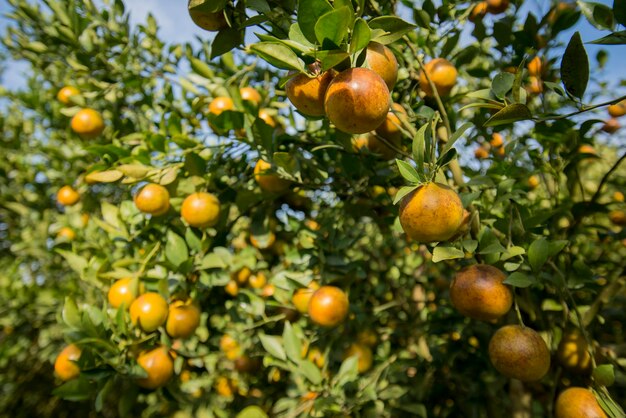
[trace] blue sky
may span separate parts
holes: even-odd
[[[168,0],[126,0],[127,9],[131,15],[131,19],[134,23],[143,22],[148,13],[152,13],[159,24],[161,37],[172,42],[186,42],[194,40],[196,36],[206,39],[210,39],[213,35],[196,27],[190,20],[183,0],[172,1]],[[624,77],[622,68],[626,68],[626,45],[606,47],[587,44],[587,48],[592,66],[595,66],[595,56],[598,50],[603,48],[609,51],[609,59],[606,69],[601,72],[593,69],[591,73],[605,79],[613,80],[613,91],[617,95],[626,93],[626,87],[617,88],[617,80]],[[2,79],[2,84],[10,88],[23,86],[24,74],[29,68],[18,63],[10,63]],[[583,19],[575,28],[561,35],[565,43],[575,30],[579,30],[585,42],[598,38],[609,32],[597,30]],[[549,8],[550,2],[543,0],[527,0],[519,13],[525,14],[530,10],[540,10],[545,13]],[[0,12],[2,16],[10,9],[6,0],[0,0]],[[0,33],[3,34],[8,20],[1,16],[0,21]],[[608,5],[612,5],[613,0],[594,0]]]

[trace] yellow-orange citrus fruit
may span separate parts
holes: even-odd
[[[614,118],[620,117],[626,115],[626,100],[623,100],[618,103],[609,106],[608,108],[608,112],[611,117]]]
[[[192,20],[196,25],[205,30],[210,31],[218,31],[227,28],[228,24],[224,15],[224,11],[212,12],[207,12],[196,9],[189,9],[189,13]]]
[[[131,322],[146,332],[152,332],[156,330],[165,323],[168,315],[168,305],[165,299],[160,294],[151,292],[142,295],[135,299],[130,306],[130,312]]]
[[[540,183],[540,179],[539,176],[535,175],[531,175],[528,179],[528,185],[530,189],[534,189],[538,187]]]
[[[222,397],[229,398],[233,396],[236,389],[236,386],[227,377],[221,376],[217,378],[215,386],[216,392]]]
[[[509,287],[503,283],[507,276],[501,270],[489,265],[472,265],[456,273],[450,287],[450,296],[452,304],[461,314],[471,318],[486,321],[496,320],[508,313],[513,303],[513,295]]]
[[[330,121],[340,130],[347,133],[356,134],[366,133],[375,129],[383,123],[388,113],[391,102],[389,90],[384,80],[372,70],[364,68],[351,68],[336,75],[328,87],[325,98],[325,108],[326,114]]]
[[[580,387],[571,387],[560,393],[557,399],[555,407],[555,418],[607,418],[607,416],[599,404],[595,396],[590,390]]]
[[[254,103],[255,105],[259,106],[262,100],[262,97],[258,91],[255,88],[247,86],[249,87],[244,87],[240,89],[240,95],[242,100],[250,101]]]
[[[242,355],[234,360],[234,366],[237,371],[241,373],[251,373],[257,370],[260,366],[260,362],[256,359],[251,358],[247,355]]]
[[[298,312],[303,313],[308,313],[308,308],[309,302],[313,294],[321,286],[315,281],[311,281],[307,287],[308,288],[300,288],[294,291],[292,298],[292,302]]]
[[[352,343],[347,349],[344,354],[344,360],[352,356],[356,356],[358,361],[357,365],[357,369],[359,373],[363,373],[369,370],[373,363],[373,355],[372,351],[370,347],[359,343]]]
[[[394,88],[398,75],[398,63],[396,57],[390,49],[384,45],[377,42],[370,42],[367,47],[366,60],[367,66],[384,80],[390,92]]]
[[[543,73],[544,69],[543,61],[542,60],[539,56],[535,56],[527,65],[528,71],[530,76],[541,77]]]
[[[271,247],[275,243],[276,235],[271,231],[263,236],[259,236],[251,235],[250,238],[250,243],[256,248],[264,250]]]
[[[437,183],[426,183],[404,197],[400,206],[400,222],[405,233],[413,240],[425,243],[447,241],[456,233],[463,221],[464,209],[458,194],[448,186]]]
[[[308,354],[306,355],[307,359],[313,363],[319,368],[323,368],[326,362],[324,355],[320,349],[316,347],[313,347],[308,350]]]
[[[612,134],[618,131],[621,127],[621,126],[619,122],[616,118],[609,118],[604,124],[602,128],[603,131],[607,133]]]
[[[190,226],[199,228],[212,227],[218,223],[220,212],[220,203],[217,197],[211,193],[201,192],[197,192],[186,197],[181,207],[181,216]]]
[[[557,21],[558,17],[567,11],[575,9],[575,4],[567,2],[559,2],[556,7],[551,10],[548,16],[548,22],[552,25]]]
[[[626,212],[622,210],[614,210],[609,213],[609,218],[612,223],[618,226],[626,226]]]
[[[487,1],[483,1],[475,5],[470,13],[469,19],[471,22],[475,22],[477,20],[481,19],[487,14],[488,6]]]
[[[220,347],[221,351],[225,354],[226,358],[230,360],[234,360],[239,357],[241,353],[241,349],[239,345],[236,340],[228,334],[224,334],[220,340]]]
[[[401,125],[402,127],[402,120],[407,121],[408,116],[406,111],[399,103],[392,103],[391,109],[388,113],[384,122],[380,126],[376,128],[376,133],[381,136],[393,142],[399,143],[402,135]]]
[[[254,171],[254,177],[258,185],[264,190],[271,193],[281,193],[287,190],[291,183],[287,180],[283,179],[278,175],[272,171],[272,165],[264,160],[259,159],[256,164]]]
[[[529,328],[516,325],[507,325],[497,330],[492,337],[489,344],[489,357],[495,369],[505,376],[527,382],[538,381],[547,373],[550,367],[550,352],[545,342],[537,332]]]
[[[111,285],[111,286],[108,292],[108,301],[110,306],[116,309],[123,305],[128,309],[136,298],[139,289],[133,289],[133,278],[122,278]]]
[[[57,233],[57,238],[62,239],[64,239],[68,241],[72,241],[76,236],[76,232],[75,234],[74,230],[69,227],[62,227]]]
[[[261,289],[262,288],[267,284],[267,280],[266,276],[263,272],[259,272],[255,274],[250,276],[249,280],[248,280],[250,287],[257,289]]]
[[[426,76],[427,73],[435,86],[439,95],[442,96],[447,96],[455,85],[457,80],[458,73],[456,69],[448,60],[441,58],[437,58],[425,64],[423,69],[420,72],[420,88],[426,95],[430,97],[434,96],[434,92]]]
[[[262,120],[268,125],[273,128],[275,128],[279,125],[277,121],[272,114],[268,109],[261,109],[258,114],[258,118]]]
[[[155,389],[163,386],[170,380],[174,373],[174,363],[166,347],[164,345],[138,355],[137,362],[141,368],[145,370],[148,376],[137,380],[137,384],[142,387],[148,389]]]
[[[245,286],[247,284],[252,272],[249,267],[243,267],[231,275],[231,279],[235,280],[239,285],[243,285]]]
[[[141,189],[139,193],[137,193],[134,199],[134,203],[139,211],[150,214],[154,216],[159,216],[164,214],[169,210],[170,204],[170,196],[168,190],[163,186],[156,184],[148,184]]]
[[[490,145],[493,147],[500,147],[504,145],[504,143],[503,136],[499,133],[493,133],[490,141]]]
[[[573,330],[564,334],[558,346],[556,354],[557,359],[562,366],[570,371],[578,373],[585,373],[590,371],[591,365],[591,356],[589,352],[587,343],[582,333],[578,330]]]
[[[295,76],[288,81],[285,86],[285,91],[287,96],[290,101],[302,114],[310,116],[317,117],[325,115],[324,100],[327,89],[333,78],[335,73],[331,70],[318,74],[313,79],[306,74],[302,73]]]
[[[69,381],[79,376],[80,372],[79,366],[75,362],[81,357],[81,349],[74,344],[69,344],[60,352],[55,361],[54,366],[56,375],[63,381]]]
[[[210,113],[216,116],[221,114],[224,111],[230,110],[234,110],[234,104],[233,100],[229,97],[220,96],[213,99],[209,105],[209,113]]]
[[[170,305],[166,323],[166,331],[171,338],[187,338],[194,334],[195,330],[199,326],[201,313],[199,308],[194,303],[186,303],[182,301],[176,301]]]
[[[71,120],[70,125],[73,131],[82,137],[87,139],[94,138],[100,135],[104,129],[104,122],[100,113],[93,109],[85,108],[76,113]]]
[[[582,144],[578,149],[578,153],[581,154],[586,154],[597,155],[597,154],[595,150],[591,145],[587,144]]]
[[[233,280],[229,280],[229,282],[225,285],[225,289],[226,293],[232,296],[237,296],[239,288],[237,282]]]
[[[399,136],[389,139],[379,139],[376,135],[370,134],[361,135],[353,139],[352,143],[355,151],[358,152],[365,149],[374,154],[378,154],[383,158],[387,160],[394,158],[397,153],[396,149],[400,149],[401,145],[401,137]]]
[[[474,153],[476,158],[479,159],[485,159],[489,157],[489,151],[483,146],[481,146],[477,148]]]
[[[509,6],[509,0],[486,0],[488,7],[488,12],[492,14],[499,14],[505,12]]]
[[[623,202],[625,201],[625,197],[623,193],[619,191],[615,191],[613,194],[613,200],[617,202]]]
[[[80,198],[80,194],[74,189],[71,186],[65,185],[58,190],[56,198],[58,203],[64,206],[72,206],[78,202]]]
[[[71,104],[71,96],[75,96],[80,94],[79,90],[75,87],[71,86],[66,86],[62,88],[61,88],[57,94],[57,98],[62,104],[66,105]]]
[[[349,305],[349,301],[347,296],[344,291],[337,287],[333,286],[322,286],[312,294],[308,307],[308,313],[312,321],[319,325],[326,327],[333,327],[339,324],[344,320],[348,313]]]
[[[529,93],[537,95],[543,92],[543,81],[538,77],[534,76],[530,76],[529,79],[529,83],[527,86],[527,90]]]

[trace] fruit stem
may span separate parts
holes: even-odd
[[[518,294],[514,293],[514,305],[515,309],[519,324],[523,327],[525,327],[525,326],[521,313],[517,300],[517,295]]]

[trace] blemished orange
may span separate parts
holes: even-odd
[[[502,282],[508,277],[500,270],[493,266],[480,264],[467,267],[456,273],[450,287],[450,296],[452,304],[461,314],[470,318],[485,321],[497,320],[509,312],[513,302],[513,294],[510,288]]]
[[[324,327],[333,327],[339,325],[347,316],[349,308],[349,301],[345,292],[339,288],[334,286],[322,286],[312,294],[308,307],[308,313],[312,321],[317,324]]]
[[[421,243],[440,242],[446,241],[454,236],[463,221],[464,209],[459,196],[455,191],[446,185],[432,182],[421,185],[402,199],[400,206],[400,212],[399,217],[402,228],[411,239]]]
[[[70,185],[65,185],[58,190],[56,198],[58,203],[64,206],[72,206],[76,204],[80,199],[80,194],[74,189]]]
[[[580,387],[571,387],[560,393],[557,399],[555,407],[555,418],[607,418],[607,416],[599,404],[595,396],[590,390]]]
[[[142,212],[150,214],[154,216],[160,216],[166,214],[170,207],[170,196],[168,190],[164,187],[160,185],[151,183],[145,186],[135,196],[134,201],[136,208]]]
[[[203,192],[196,192],[186,197],[181,207],[181,216],[191,227],[203,228],[215,226],[219,220],[220,210],[220,203],[217,197],[211,193]]]
[[[134,289],[132,278],[122,278],[111,285],[111,286],[108,292],[108,301],[110,306],[116,309],[123,305],[128,309],[136,298],[141,289],[142,285],[138,285],[138,289]]]
[[[493,335],[490,341],[488,351],[491,362],[496,370],[506,377],[513,378],[526,382],[538,381],[547,374],[550,367],[550,352],[545,342],[537,332],[529,328],[518,325],[506,325],[497,330]]]
[[[166,331],[169,336],[173,338],[180,338],[184,339],[192,336],[200,323],[201,313],[199,308],[195,304],[190,301],[186,302],[180,301],[176,301],[170,304],[166,324]]]
[[[159,294],[154,292],[150,292],[142,295],[135,299],[130,306],[130,311],[131,323],[146,332],[152,332],[156,330],[165,323],[168,315],[168,305],[166,300]]]
[[[254,177],[260,188],[268,192],[278,194],[287,190],[292,182],[282,178],[273,171],[271,164],[262,159],[259,159],[254,169]]]
[[[586,373],[590,371],[591,367],[591,356],[588,350],[588,345],[585,338],[579,330],[575,329],[564,333],[557,349],[556,356],[561,366],[574,373]]]
[[[366,345],[358,343],[352,343],[346,350],[343,355],[344,360],[350,357],[355,356],[357,357],[357,369],[359,373],[363,373],[369,370],[373,363],[373,355],[372,351],[370,347]]]
[[[288,98],[297,110],[303,114],[309,116],[317,117],[325,115],[324,102],[326,92],[335,74],[332,70],[321,73],[317,73],[315,77],[310,77],[306,74],[300,73],[291,78],[285,85],[285,91]]]
[[[367,66],[384,80],[390,92],[393,89],[397,81],[398,73],[398,63],[396,58],[392,51],[386,46],[377,42],[370,42],[367,47],[366,60]]]
[[[330,121],[341,131],[352,134],[361,134],[374,130],[383,123],[388,113],[391,103],[391,96],[386,83],[376,72],[366,68],[350,68],[336,75],[328,87],[325,98],[325,112]]]
[[[427,73],[435,86],[439,95],[442,96],[448,96],[451,90],[456,84],[458,73],[455,67],[448,60],[441,58],[436,58],[425,64],[424,67],[420,72],[419,80],[421,89],[427,96],[432,97],[434,96],[434,92],[426,76]]]
[[[319,289],[320,285],[315,281],[311,281],[306,288],[300,288],[295,290],[292,297],[292,303],[300,313],[307,313],[308,311],[309,302],[315,291]]]
[[[141,368],[145,370],[148,375],[146,378],[137,379],[137,384],[142,387],[148,389],[155,389],[164,386],[172,377],[174,373],[174,363],[169,353],[168,349],[164,345],[138,355],[137,362]]]
[[[61,88],[57,94],[57,98],[62,104],[67,105],[71,104],[71,96],[75,96],[80,94],[80,92],[76,87],[70,86],[63,86],[65,87]]]
[[[262,97],[258,91],[255,88],[247,86],[240,89],[240,95],[242,100],[244,100],[252,102],[256,105],[258,106],[261,102],[262,101]]]
[[[80,136],[87,139],[95,138],[103,132],[104,128],[104,122],[100,113],[93,109],[85,108],[78,111],[72,118],[70,124],[72,130]]]
[[[221,30],[227,28],[228,24],[223,11],[213,12],[208,12],[202,11],[195,9],[189,9],[189,13],[192,20],[196,25],[205,30],[213,32]]]
[[[77,378],[80,373],[80,367],[74,362],[80,359],[81,353],[81,349],[74,344],[69,344],[60,352],[55,361],[54,368],[56,374],[62,381],[68,381]]]

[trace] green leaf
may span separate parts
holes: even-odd
[[[383,16],[372,19],[367,23],[372,30],[379,29],[385,32],[384,33],[373,37],[372,41],[380,43],[384,45],[389,44],[401,38],[405,34],[417,27],[416,26],[396,16]]]
[[[333,10],[332,6],[325,0],[301,0],[298,5],[297,20],[302,33],[308,41],[314,44],[318,41],[315,32],[315,26],[320,18],[323,15]]]
[[[283,333],[283,340],[287,357],[298,365],[301,360],[301,352],[302,348],[301,343],[297,335],[296,335],[290,322],[286,321],[284,326]]]
[[[88,265],[88,261],[83,257],[73,252],[59,249],[54,250],[64,257],[68,264],[70,268],[80,275],[82,275]]]
[[[553,257],[559,253],[569,244],[569,240],[556,240],[558,241],[553,241],[549,242],[549,246],[548,255],[549,257]]]
[[[268,416],[259,406],[253,405],[252,406],[248,406],[239,412],[236,416],[236,418],[268,418]]]
[[[514,246],[509,248],[503,253],[501,257],[501,261],[505,261],[509,259],[517,256],[524,255],[526,252],[524,248],[518,246]]]
[[[588,57],[586,52],[579,32],[576,32],[570,40],[563,57],[560,70],[562,80],[567,92],[573,96],[578,98],[582,98],[587,87],[589,76],[589,64]]]
[[[448,165],[452,160],[456,158],[457,154],[457,150],[455,148],[451,148],[444,152],[442,156],[438,159],[436,164],[438,168],[442,168]]]
[[[613,385],[615,381],[615,373],[614,368],[612,364],[604,364],[596,367],[593,371],[593,378],[597,384],[608,387]]]
[[[622,45],[626,44],[626,31],[618,31],[620,32],[615,32],[603,37],[590,42],[588,42],[592,44],[615,45]]]
[[[342,7],[329,12],[321,16],[315,25],[314,29],[318,42],[325,47],[329,47],[333,46],[337,47],[341,44],[343,39],[347,35],[352,14],[348,7]]]
[[[358,371],[357,367],[358,363],[358,358],[355,356],[351,356],[344,360],[341,365],[337,374],[333,380],[335,386],[341,387],[347,383],[356,380],[358,377]]]
[[[315,364],[308,360],[302,360],[299,364],[298,371],[309,381],[314,384],[319,384],[323,378],[319,369]]]
[[[524,288],[528,287],[536,283],[536,279],[532,276],[529,276],[520,272],[514,272],[505,279],[503,283],[513,286],[513,287]]]
[[[303,48],[308,49],[313,49],[315,46],[315,44],[310,42],[304,35],[301,30],[299,25],[297,22],[290,25],[289,36],[289,40],[296,44],[300,44]]]
[[[598,29],[602,30],[606,29],[612,31],[615,25],[613,14],[611,8],[603,4],[595,2],[588,2],[579,0],[577,3],[586,19]]]
[[[413,191],[417,189],[420,185],[417,185],[413,186],[404,186],[398,190],[398,191],[394,197],[393,205],[394,203],[394,205],[401,201],[405,196],[409,194]]]
[[[409,182],[414,183],[420,183],[420,178],[415,168],[408,163],[402,160],[396,159],[396,163],[403,178]]]
[[[626,26],[626,0],[614,0],[613,5],[613,14],[617,23],[622,24],[620,25]]]
[[[347,52],[340,50],[322,50],[320,51],[313,52],[307,55],[315,58],[320,61],[322,71],[325,71],[334,67],[344,61],[350,58]]]
[[[218,57],[230,51],[236,47],[242,44],[244,40],[243,31],[236,28],[227,28],[218,32],[211,44],[211,59]]]
[[[491,90],[495,96],[499,99],[504,100],[508,92],[512,89],[515,79],[515,75],[510,73],[498,73],[493,80]]]
[[[445,260],[449,260],[453,259],[464,258],[466,254],[461,250],[451,246],[442,245],[434,248],[433,253],[432,261],[435,263]]]
[[[185,241],[182,237],[170,230],[167,230],[167,240],[165,248],[165,255],[168,261],[177,267],[187,260],[189,256],[188,251],[187,245]]]
[[[264,334],[259,334],[259,338],[265,350],[271,355],[276,358],[280,360],[286,360],[286,354],[284,349],[283,344],[280,338],[275,336],[271,336]]]
[[[355,23],[350,43],[350,54],[355,54],[367,47],[371,39],[371,31],[366,21],[362,18],[358,18]]]
[[[532,119],[532,114],[527,106],[519,103],[514,103],[516,104],[511,104],[505,107],[500,110],[489,119],[483,126],[487,127],[491,127],[509,124],[519,121]]]
[[[190,57],[190,64],[193,71],[197,74],[205,78],[210,80],[214,78],[214,73],[209,66],[204,62],[194,57]]]
[[[444,152],[448,151],[463,134],[469,129],[474,126],[471,122],[466,122],[453,133],[443,148],[443,152]]]
[[[288,70],[295,70],[300,72],[304,72],[305,68],[303,63],[291,49],[280,43],[274,42],[262,42],[251,45],[250,49],[260,57],[275,67]]]
[[[529,246],[528,253],[528,257],[530,265],[534,272],[538,272],[548,259],[549,255],[549,250],[550,246],[546,239],[542,237],[536,240]]]
[[[81,329],[81,320],[79,311],[77,306],[74,300],[68,296],[66,297],[62,313],[62,317],[65,324],[71,328],[76,329]]]
[[[426,123],[422,125],[415,135],[412,142],[412,153],[417,167],[419,171],[418,174],[424,172],[425,154],[426,153],[425,149],[426,135],[430,135],[430,131],[428,131],[430,123]]]

